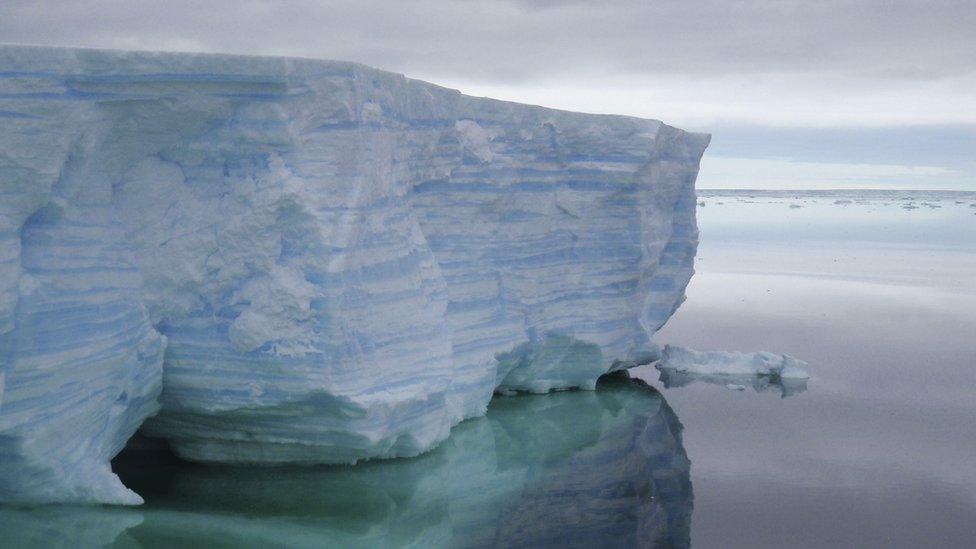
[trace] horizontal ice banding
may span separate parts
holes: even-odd
[[[0,46],[0,376],[4,386],[0,410],[0,500],[138,502],[114,477],[106,462],[148,415],[145,433],[167,439],[179,456],[200,461],[247,463],[342,462],[420,454],[437,444],[464,418],[482,415],[495,389],[535,391],[593,386],[600,373],[640,363],[659,353],[649,338],[682,302],[697,245],[694,182],[708,135],[687,133],[653,120],[574,113],[462,95],[456,91],[350,63],[278,58]]]

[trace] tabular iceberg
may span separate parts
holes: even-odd
[[[110,471],[107,461],[142,423],[145,434],[165,438],[180,456],[197,461],[252,463],[331,463],[414,455],[434,447],[461,419],[481,415],[495,390],[541,391],[594,385],[598,375],[658,358],[650,338],[682,301],[697,245],[694,182],[708,135],[682,132],[657,121],[566,112],[481,98],[351,63],[277,58],[0,46],[0,459],[0,500],[139,502]]]

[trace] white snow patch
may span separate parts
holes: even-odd
[[[475,121],[471,120],[458,120],[455,124],[455,129],[458,133],[458,137],[464,150],[472,154],[484,163],[491,162],[494,156],[490,143],[492,139],[492,135]]]
[[[311,300],[320,295],[315,286],[308,282],[301,273],[293,268],[274,266],[266,276],[260,276],[246,283],[239,293],[238,300],[249,304],[230,326],[228,335],[231,342],[238,350],[245,352],[257,349],[266,343],[276,343],[273,353],[288,356],[299,356],[314,349],[310,341],[314,336],[310,322],[312,315],[310,306]]]

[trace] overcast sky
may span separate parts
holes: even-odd
[[[0,42],[119,48],[289,55],[357,61],[477,94],[577,110],[652,117],[685,128],[711,132],[715,139],[703,165],[700,186],[950,188],[976,190],[976,1],[789,0],[418,0],[355,1],[103,0],[56,1],[0,0]]]

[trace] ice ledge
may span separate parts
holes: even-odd
[[[667,369],[685,373],[704,375],[753,376],[766,376],[790,379],[809,379],[808,364],[789,355],[766,352],[745,353],[729,351],[698,351],[666,344],[660,362],[656,365],[660,369]]]
[[[809,375],[808,364],[789,355],[766,352],[746,353],[722,351],[698,351],[666,344],[661,359],[654,365],[660,371],[660,378],[666,387],[679,387],[698,381],[737,390],[744,390],[748,385],[757,391],[764,391],[771,387],[779,390],[784,398],[805,391]]]

